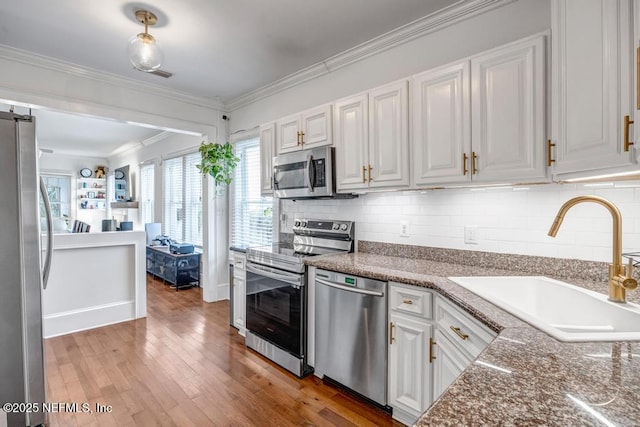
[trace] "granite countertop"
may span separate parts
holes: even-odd
[[[497,333],[497,337],[483,352],[418,420],[416,426],[501,425],[614,425],[627,426],[640,424],[640,342],[600,342],[568,343],[560,342],[447,279],[452,276],[482,276],[533,275],[525,268],[511,270],[378,254],[357,252],[357,253],[308,258],[304,262],[315,267],[383,280],[394,281],[432,289],[447,297]],[[547,275],[602,293],[607,293],[607,282],[576,278],[570,279]],[[638,291],[628,293],[630,300],[638,300]]]

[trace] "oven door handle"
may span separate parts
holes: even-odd
[[[311,172],[313,168],[313,157],[311,153],[308,153],[307,158],[307,167],[305,175],[307,181],[307,185],[309,192],[314,192],[314,186],[311,177]]]
[[[384,293],[382,292],[372,291],[364,289],[350,287],[333,282],[326,281],[318,278],[315,278],[316,282],[327,286],[346,291],[367,295],[378,297],[383,297]]]
[[[249,272],[260,275],[270,278],[288,283],[294,285],[298,286],[302,286],[302,281],[300,276],[293,274],[285,274],[278,272],[271,268],[258,266],[247,262],[245,269]]]

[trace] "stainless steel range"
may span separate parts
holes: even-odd
[[[279,243],[269,246],[251,248],[247,249],[246,282],[246,345],[300,377],[308,374],[313,371],[307,364],[307,276],[304,258],[312,256],[354,251],[355,223],[350,221],[330,220],[296,219],[293,228],[294,238],[292,243]]]

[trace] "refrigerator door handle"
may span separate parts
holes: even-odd
[[[46,289],[50,271],[53,251],[53,221],[50,202],[47,192],[46,185],[44,179],[40,176],[40,189],[46,213],[48,231],[47,236],[47,249],[44,267],[43,270],[43,289]]]

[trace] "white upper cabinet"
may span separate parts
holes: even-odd
[[[260,126],[260,155],[261,159],[260,163],[261,171],[261,195],[271,195],[273,192],[273,172],[272,170],[273,158],[275,151],[275,143],[276,127],[275,123],[271,123]]]
[[[633,148],[625,144],[625,115],[634,120],[632,107],[634,86],[632,81],[633,69],[633,9],[631,0],[552,0],[552,99],[552,141],[555,145],[555,174],[580,173],[613,168],[633,164]],[[630,125],[629,137],[633,143],[634,128]]]
[[[545,122],[545,44],[544,37],[540,36],[535,38],[512,43],[471,59],[472,88],[471,99],[472,135],[471,170],[472,180],[480,182],[513,182],[546,179],[545,151],[546,147]]]
[[[368,98],[366,93],[339,100],[334,103],[334,141],[336,148],[336,181],[337,190],[347,190],[367,187],[367,170],[365,166],[365,160],[368,154]]]
[[[470,59],[418,74],[412,78],[412,104],[413,124],[412,147],[412,186],[417,187],[439,184],[477,182],[511,183],[547,181],[545,119],[545,36],[536,36],[502,46]]]
[[[404,80],[380,87],[369,92],[369,158],[367,168],[370,187],[400,187],[409,185],[408,128],[408,81]]]
[[[292,115],[280,119],[276,121],[277,150],[277,154],[290,152],[332,144],[332,104],[327,104]]]
[[[412,121],[413,125],[412,148],[413,181],[415,185],[425,185],[443,182],[464,182],[470,180],[466,159],[471,151],[469,83],[470,76],[469,61],[447,66],[416,75],[412,80]]]
[[[408,82],[404,80],[373,89],[367,93],[346,98],[335,102],[334,123],[335,131],[337,191],[350,191],[358,189],[404,187],[409,185],[408,128]]]

